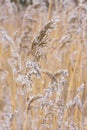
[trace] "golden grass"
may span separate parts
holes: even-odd
[[[4,3],[5,4],[1,3],[0,7],[0,128],[3,130],[45,130],[87,130],[87,67],[87,44],[87,2],[83,3],[65,2],[67,3],[55,1],[50,1],[48,9],[44,5],[40,4],[30,6],[26,9],[20,12],[16,11],[16,6],[13,6],[9,0]],[[59,9],[57,6],[58,3]]]

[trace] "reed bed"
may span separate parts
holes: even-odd
[[[51,0],[47,1],[43,0],[33,0],[33,2],[27,6],[20,5],[19,0],[17,4],[8,0],[1,0],[0,3],[0,130],[87,130],[87,2],[84,0],[79,1],[77,0]]]

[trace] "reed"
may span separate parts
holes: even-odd
[[[0,1],[0,130],[63,130],[87,130],[87,67],[87,6],[87,2],[85,1],[72,0],[72,2],[68,0],[60,1],[54,0],[56,1],[51,0],[47,2],[47,4],[45,0],[37,1],[39,2],[34,1],[27,6],[20,5],[18,1],[18,3],[11,2],[10,0]]]

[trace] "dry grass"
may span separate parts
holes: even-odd
[[[55,1],[50,0],[48,6],[47,6],[41,2],[33,5],[28,5],[27,9],[19,7],[21,11],[18,11],[16,6],[8,0],[3,0],[5,1],[0,1],[0,130],[63,130],[87,130],[87,1],[79,2],[74,0],[70,1],[69,0],[59,1],[55,0]]]

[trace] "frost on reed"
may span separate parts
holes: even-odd
[[[41,48],[42,48],[48,44],[49,43],[48,38],[49,33],[55,28],[55,26],[59,21],[59,19],[53,19],[50,21],[45,25],[44,26],[42,29],[33,41],[32,44],[31,51],[32,55],[34,55],[36,59],[40,58],[40,57],[41,53],[40,55],[41,51],[40,52]]]
[[[45,0],[40,1],[38,0],[38,4],[33,1],[34,4],[30,5],[26,9],[20,6],[24,10],[20,9],[18,12],[19,7],[13,3],[10,2],[10,0],[0,1],[0,130],[63,130],[87,130],[87,67],[87,10],[87,2],[85,1],[72,0],[54,1],[48,1],[49,5],[44,4]]]

